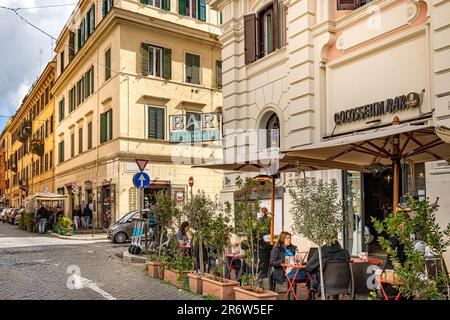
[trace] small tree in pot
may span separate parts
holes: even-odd
[[[156,198],[158,210],[156,215],[156,219],[159,226],[159,239],[158,260],[161,260],[162,246],[164,235],[172,225],[175,218],[179,215],[179,211],[176,206],[176,201],[168,194],[161,191],[157,193]]]
[[[247,280],[244,287],[260,294],[265,291],[262,287],[262,282],[260,278],[261,273],[260,269],[259,252],[260,242],[262,238],[263,231],[268,229],[269,219],[263,220],[259,220],[257,216],[260,208],[260,201],[255,191],[258,187],[260,185],[258,181],[250,178],[243,180],[239,177],[236,178],[236,185],[240,188],[239,192],[241,193],[243,200],[234,204],[235,215],[240,218],[240,223],[237,231],[244,234],[246,238],[241,245],[244,250],[244,260],[250,269],[250,273],[248,277],[243,277]]]
[[[338,189],[336,180],[332,178],[330,182],[326,182],[321,179],[305,177],[294,179],[289,186],[289,192],[291,199],[291,207],[290,211],[293,221],[293,232],[303,236],[309,240],[318,247],[320,276],[320,283],[322,299],[326,299],[324,290],[323,275],[323,264],[321,247],[324,245],[330,245],[337,240],[338,233],[343,230],[344,224],[342,209],[342,204],[338,197]]]

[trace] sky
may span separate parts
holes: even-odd
[[[47,64],[54,56],[53,49],[56,41],[52,42],[50,38],[23,21],[12,11],[0,8],[0,101],[0,134],[8,120],[8,116],[12,116],[20,105],[22,100]],[[57,38],[71,14],[77,0],[0,0],[0,6],[18,8],[67,4],[72,5],[47,8],[22,10],[18,11],[25,19],[51,35]]]

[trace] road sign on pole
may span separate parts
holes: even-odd
[[[136,173],[133,177],[133,183],[135,187],[140,189],[147,188],[150,184],[150,177],[147,173],[143,172],[138,172],[140,173]]]
[[[188,182],[190,187],[192,188],[194,184],[194,180],[192,176],[190,177]]]
[[[142,172],[144,171],[147,164],[148,164],[148,160],[139,159],[135,159],[137,165],[140,171]]]

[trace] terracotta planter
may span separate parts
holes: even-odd
[[[164,280],[165,269],[166,268],[160,265],[158,269],[158,277],[160,280]]]
[[[202,277],[203,283],[203,295],[213,295],[217,297],[222,300],[235,300],[235,293],[233,289],[239,285],[239,283],[235,281],[230,280],[221,278],[221,282],[216,280],[211,276],[207,275]]]
[[[160,261],[148,261],[147,264],[148,271],[148,275],[153,278],[159,278]]]
[[[186,285],[187,280],[185,279],[189,278],[187,276],[188,272],[180,272],[175,270],[167,269],[164,272],[164,280],[169,282],[180,288],[184,288]],[[181,280],[178,279],[181,278]]]
[[[278,295],[278,293],[266,290],[264,293],[258,293],[248,290],[245,289],[241,287],[234,287],[233,289],[235,292],[235,299],[238,300],[276,300]]]
[[[190,273],[188,274],[189,280],[189,285],[190,291],[198,294],[202,294],[203,292],[203,281],[202,277],[205,276],[204,274],[200,273]]]

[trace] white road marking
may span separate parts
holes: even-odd
[[[0,249],[4,249],[26,247],[38,246],[61,245],[72,245],[76,244],[79,245],[84,243],[86,244],[100,242],[93,240],[73,240],[63,239],[48,237],[0,237]]]

